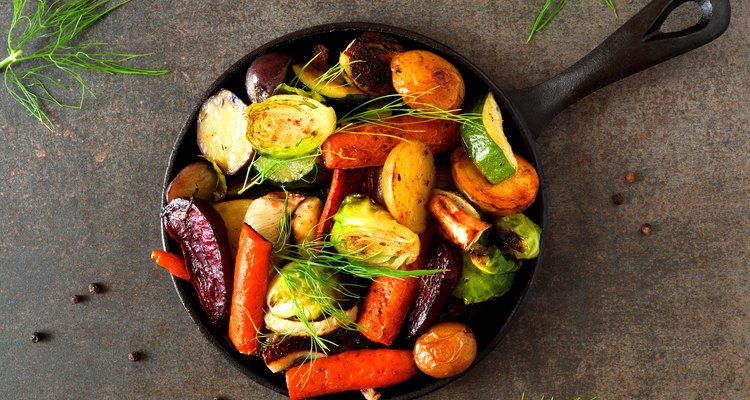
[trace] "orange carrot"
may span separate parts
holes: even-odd
[[[268,286],[268,277],[272,245],[256,232],[248,224],[243,224],[240,232],[238,252],[235,265],[234,278],[234,283],[229,323],[229,338],[239,352],[243,354],[254,354],[259,350],[260,346],[258,335],[263,325],[265,298]]]
[[[427,145],[434,154],[456,147],[460,140],[459,124],[453,121],[433,120],[410,116],[403,116],[390,119],[381,124],[365,123],[352,126],[343,131],[330,136],[322,145],[323,159],[326,167],[330,169],[337,168],[349,169],[376,166],[382,166],[391,150],[405,139],[421,141]]]
[[[295,400],[352,390],[358,390],[372,388],[380,388],[397,384],[405,381],[416,375],[417,371],[411,350],[381,349],[361,350],[349,351],[312,361],[290,369],[286,373],[286,381],[290,399]]]
[[[370,340],[389,346],[399,333],[413,301],[419,284],[419,278],[399,278],[380,276],[373,281],[360,312],[357,323],[362,334]],[[410,270],[421,269],[434,232],[432,229],[427,229],[420,237],[420,256],[412,263],[405,267]]]
[[[189,275],[184,258],[173,253],[160,250],[153,250],[150,257],[160,266],[166,269],[175,277],[185,280],[190,281]]]
[[[333,217],[336,213],[345,197],[358,191],[364,178],[362,170],[352,170],[334,169],[331,184],[321,217],[318,224],[316,236],[318,240],[323,240],[330,230],[333,224]]]

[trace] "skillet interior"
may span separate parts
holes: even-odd
[[[313,27],[281,37],[258,48],[238,61],[219,77],[196,104],[177,139],[170,158],[165,177],[164,190],[178,172],[186,165],[196,160],[199,151],[196,142],[196,124],[198,111],[203,101],[220,88],[228,89],[247,102],[244,86],[245,75],[248,67],[255,57],[271,50],[282,50],[294,55],[296,62],[308,61],[311,47],[317,43],[324,43],[330,48],[332,54],[338,54],[353,38],[366,31],[378,31],[396,37],[408,49],[428,49],[449,59],[462,72],[466,85],[466,99],[472,99],[488,89],[492,89],[501,108],[505,119],[504,128],[514,150],[532,163],[540,176],[540,190],[536,200],[524,213],[546,230],[546,192],[538,158],[529,132],[504,93],[470,62],[454,51],[432,40],[412,32],[384,25],[365,23],[339,23]],[[476,364],[493,349],[502,338],[517,315],[517,311],[526,298],[536,272],[540,266],[545,242],[543,233],[540,257],[534,260],[524,261],[522,268],[516,273],[512,289],[502,297],[466,308],[465,313],[456,319],[469,325],[474,331],[477,338],[478,352]],[[191,284],[174,278],[174,285],[185,308],[198,326],[205,337],[217,346],[230,363],[259,384],[282,394],[287,393],[283,374],[272,374],[259,358],[242,355],[236,352],[224,332],[212,329]],[[384,399],[413,399],[442,387],[456,378],[434,379],[421,374],[407,382],[382,390]],[[164,248],[168,251],[180,253],[180,248],[162,228],[162,240]],[[326,397],[332,399],[345,398],[346,394]],[[162,195],[162,206],[167,204]],[[407,348],[411,343],[405,343],[403,348]]]

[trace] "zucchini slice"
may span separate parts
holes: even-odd
[[[367,95],[356,87],[349,85],[340,75],[334,79],[322,79],[324,72],[320,71],[310,65],[298,64],[294,64],[292,69],[299,81],[312,91],[316,92],[329,99],[340,99],[349,96],[355,96],[367,98]]]
[[[468,111],[482,116],[473,118],[468,122],[463,123],[461,127],[461,138],[468,155],[489,182],[495,184],[512,176],[518,168],[518,164],[511,147],[504,133],[502,124],[503,122],[501,112],[491,92],[483,99],[476,102]]]

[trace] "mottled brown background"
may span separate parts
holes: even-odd
[[[216,76],[241,56],[269,39],[307,26],[335,21],[360,20],[393,24],[430,36],[465,54],[505,88],[521,88],[549,78],[590,51],[647,2],[618,0],[619,20],[597,1],[572,1],[544,33],[525,45],[526,34],[542,0],[420,2],[392,1],[243,2],[223,1],[134,1],[94,27],[88,37],[114,42],[122,50],[156,52],[148,63],[173,71],[163,78],[87,76],[97,97],[80,110],[51,110],[58,127],[54,133],[46,131],[4,92],[0,93],[0,232],[0,398],[43,399],[209,399],[216,395],[231,399],[281,398],[234,370],[202,336],[180,304],[167,275],[150,263],[149,251],[160,246],[159,205],[165,161],[187,113]],[[611,399],[750,399],[750,239],[750,171],[748,133],[750,122],[750,2],[734,1],[732,24],[726,34],[711,44],[608,87],[584,99],[557,117],[538,142],[550,198],[545,262],[529,300],[507,337],[488,358],[457,382],[427,398],[520,399],[554,395],[556,399],[598,395]],[[68,297],[85,293],[91,280],[105,284],[106,292],[72,306]],[[12,5],[6,0],[0,6],[0,33],[7,30]],[[31,344],[29,334],[37,329],[51,334],[46,342]],[[134,364],[126,356],[132,350],[145,351],[146,359]],[[653,236],[643,238],[637,230],[646,221],[654,226]],[[639,180],[630,186],[622,179],[627,170],[638,172]],[[622,191],[626,203],[614,207],[609,196]],[[690,12],[678,14],[675,25],[690,23]]]

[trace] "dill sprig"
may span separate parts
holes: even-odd
[[[545,0],[545,4],[543,5],[536,18],[528,36],[526,42],[529,43],[535,34],[541,31],[560,11],[566,4],[567,0]],[[613,0],[603,0],[604,4],[613,11],[615,18],[617,18],[616,6]],[[551,6],[555,3],[554,7]]]
[[[410,130],[408,126],[414,123],[404,123],[393,120],[399,117],[406,116],[413,116],[427,121],[436,120],[454,121],[463,124],[481,124],[481,114],[475,113],[460,113],[461,109],[445,110],[433,105],[413,100],[409,103],[419,108],[413,108],[405,103],[401,94],[391,94],[374,98],[366,101],[349,111],[338,119],[336,132],[342,132],[358,123],[366,123],[391,127],[402,130]],[[417,99],[421,94],[412,94],[412,99]]]
[[[152,53],[122,53],[108,50],[105,42],[93,42],[75,43],[79,34],[111,12],[130,1],[126,0],[111,5],[109,0],[36,1],[30,6],[28,0],[14,0],[12,17],[7,39],[7,57],[0,61],[0,71],[4,76],[4,85],[11,96],[25,108],[47,128],[53,130],[54,124],[41,105],[44,101],[63,108],[81,108],[85,97],[94,95],[81,74],[90,71],[114,74],[155,75],[167,74],[166,70],[143,69],[126,65],[132,60],[150,55]],[[78,100],[72,101],[62,98],[74,93]]]

